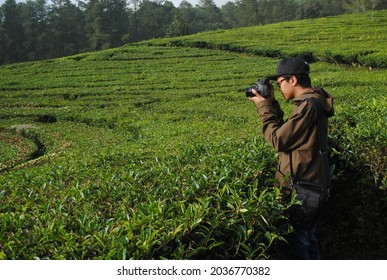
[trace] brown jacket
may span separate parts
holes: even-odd
[[[328,118],[334,115],[333,104],[333,97],[321,88],[314,88],[293,99],[295,107],[293,111],[286,122],[282,121],[283,113],[277,101],[272,102],[267,100],[261,102],[257,104],[257,109],[259,117],[263,124],[263,135],[279,154],[279,165],[276,177],[281,185],[287,185],[290,178],[290,153],[292,157],[293,181],[303,181],[317,184],[324,185],[324,181],[321,157],[319,151],[319,140],[316,122],[316,115],[314,106],[308,98],[316,98],[320,101],[315,103],[321,105],[325,116],[322,120],[323,130],[325,135],[323,137],[327,138],[328,130]]]

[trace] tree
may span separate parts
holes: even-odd
[[[321,17],[332,15],[336,15],[344,13],[344,10],[342,0],[322,0],[324,1],[320,1],[320,3],[322,6],[322,10],[320,14]]]
[[[50,45],[50,52],[53,57],[64,56],[74,54],[85,48],[86,48],[86,38],[84,28],[84,15],[80,9],[69,0],[53,0],[53,4],[48,14],[50,37],[51,40]]]
[[[300,6],[300,17],[301,19],[314,18],[321,16],[322,10],[322,5],[319,3],[321,2],[313,1],[307,1],[309,2],[302,3]]]
[[[20,6],[17,5],[15,0],[7,0],[1,8],[1,22],[0,31],[1,33],[0,38],[2,39],[1,43],[0,56],[0,63],[8,63],[21,61],[26,60],[26,55],[24,49],[24,31],[20,14]]]
[[[163,5],[156,2],[152,2],[147,0],[142,2],[138,11],[138,16],[139,28],[138,26],[139,35],[138,39],[141,40],[160,37],[164,37],[169,26],[171,25],[175,9],[176,9],[171,2],[167,2]]]
[[[183,36],[188,34],[188,25],[180,11],[176,11],[171,24],[168,29],[166,35],[169,37]]]
[[[264,17],[263,23],[265,24],[284,21],[289,21],[297,19],[297,10],[299,6],[295,0],[260,0],[259,4],[262,8],[260,14],[260,18]]]
[[[233,2],[228,2],[221,7],[221,11],[223,23],[223,27],[226,29],[235,28],[239,26],[239,19],[236,12],[237,10],[237,5]]]
[[[138,11],[140,6],[142,2],[142,0],[129,0],[129,4],[131,8],[132,12],[133,11],[132,15],[133,25],[132,25],[134,28],[134,41],[137,41],[139,36],[138,35]]]
[[[25,38],[24,43],[24,48],[28,60],[37,60],[51,57],[48,51],[50,41],[48,35],[48,7],[45,0],[39,0],[33,1],[29,0],[24,4],[21,3],[21,15]]]
[[[193,34],[201,31],[202,30],[200,24],[199,24],[196,11],[197,9],[193,7],[193,5],[187,1],[183,0],[180,4],[178,8],[178,9],[188,26],[187,34]]]
[[[107,19],[107,31],[109,35],[109,41],[110,47],[116,47],[121,45],[127,42],[128,34],[129,30],[128,25],[129,27],[129,19],[128,14],[126,10],[126,0],[107,0],[105,6],[106,15]]]
[[[100,50],[108,48],[120,46],[124,43],[129,41],[129,14],[126,8],[126,0],[90,0],[85,12],[86,24],[86,28],[91,49],[96,50]]]
[[[365,12],[369,10],[373,11],[378,5],[380,1],[381,0],[346,0],[344,3],[344,5],[345,9],[351,12]]]
[[[200,22],[203,29],[201,30],[212,30],[222,28],[223,24],[222,23],[222,17],[220,9],[216,6],[213,0],[199,0],[199,4],[196,6],[197,10],[197,15],[199,22]]]
[[[103,7],[102,3],[98,0],[90,0],[85,11],[85,26],[89,47],[93,50],[100,50],[104,48],[106,44],[107,40],[107,35],[105,34],[103,25],[104,23]]]
[[[239,20],[242,27],[243,26],[249,26],[258,25],[260,21],[259,19],[258,12],[258,0],[240,0],[237,2],[238,8],[238,13],[240,16]]]

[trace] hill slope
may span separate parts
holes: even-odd
[[[145,42],[147,44],[178,46],[187,46],[217,49],[249,53],[262,56],[275,57],[284,57],[295,56],[303,58],[310,62],[317,61],[323,61],[350,64],[357,64],[374,67],[387,67],[387,31],[385,27],[387,23],[387,10],[383,10],[374,13],[373,17],[363,13],[297,21],[283,22],[275,24],[227,30],[216,31],[169,39],[157,39]]]

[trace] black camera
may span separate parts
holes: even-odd
[[[255,85],[251,87],[246,88],[245,91],[246,97],[252,97],[256,96],[252,91],[252,89],[255,89],[262,97],[266,98],[270,96],[272,86],[269,80],[269,79],[264,78],[266,79],[259,79]]]

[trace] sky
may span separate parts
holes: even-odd
[[[214,0],[215,3],[219,8],[229,1],[234,2],[234,0]],[[173,6],[178,7],[183,0],[168,0],[170,1],[175,5]],[[197,4],[198,4],[198,0],[186,0],[189,2],[194,6]],[[7,0],[0,0],[0,5],[1,5]],[[23,0],[15,0],[18,2],[23,2]]]

